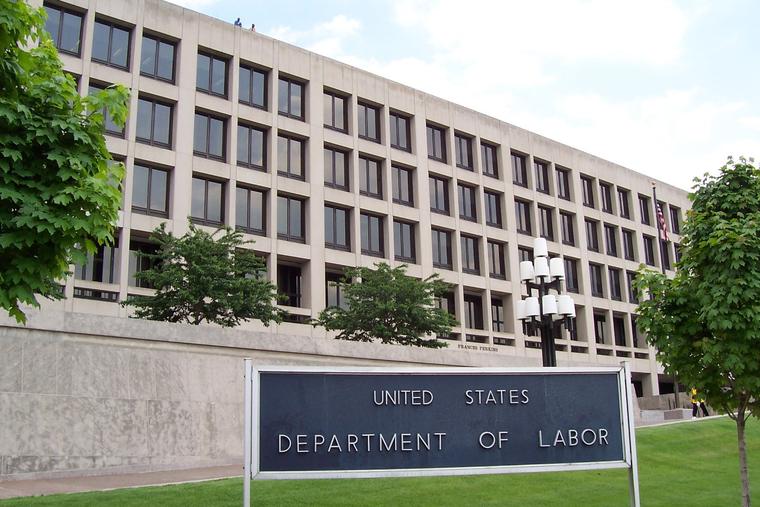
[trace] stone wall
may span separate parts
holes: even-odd
[[[243,388],[243,357],[266,364],[513,366],[539,365],[541,359],[461,350],[427,350],[277,334],[171,324],[48,310],[31,313],[28,325],[22,328],[3,316],[0,322],[0,479],[50,477],[242,463]]]

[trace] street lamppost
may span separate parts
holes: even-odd
[[[572,332],[575,325],[575,307],[572,297],[562,294],[562,282],[565,276],[563,259],[558,257],[549,259],[546,238],[534,238],[534,261],[521,261],[520,266],[520,278],[527,288],[527,297],[517,302],[517,318],[524,323],[529,337],[540,333],[542,348],[543,367],[556,367],[555,334],[559,335],[563,326]],[[533,291],[537,291],[538,295],[533,297]],[[557,293],[552,295],[551,290]]]

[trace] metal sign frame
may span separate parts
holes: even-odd
[[[245,359],[244,422],[244,507],[250,506],[250,480],[285,479],[356,478],[471,475],[588,470],[623,468],[629,468],[629,487],[631,506],[636,507],[640,505],[630,366],[628,362],[623,362],[621,366],[573,368],[562,367],[544,368],[459,368],[455,367],[415,368],[277,366],[254,366],[250,359]],[[379,374],[412,376],[421,375],[463,375],[493,374],[512,375],[531,374],[546,375],[569,374],[616,374],[618,378],[618,396],[623,453],[624,459],[612,461],[514,465],[401,469],[285,471],[268,472],[260,470],[259,449],[254,447],[260,436],[260,405],[253,400],[260,400],[260,373],[313,373],[367,375]]]

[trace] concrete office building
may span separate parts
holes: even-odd
[[[287,296],[291,322],[268,328],[249,322],[243,329],[327,339],[324,330],[301,323],[341,297],[330,284],[346,266],[406,263],[412,276],[423,277],[437,272],[455,287],[443,303],[454,312],[461,325],[454,330],[448,347],[463,354],[488,353],[534,365],[540,362],[539,338],[525,335],[513,313],[520,295],[519,261],[529,259],[534,236],[546,237],[551,254],[565,258],[566,289],[576,302],[577,332],[557,340],[559,365],[608,365],[630,360],[640,395],[659,394],[662,378],[654,353],[637,331],[629,280],[640,263],[673,268],[681,224],[688,205],[687,192],[658,181],[657,191],[671,236],[663,257],[658,249],[656,214],[649,177],[472,110],[251,31],[159,0],[71,0],[46,2],[48,25],[68,72],[75,74],[81,94],[118,82],[132,89],[127,128],[106,125],[108,149],[128,167],[115,247],[103,249],[65,283],[66,301],[46,306],[44,311],[127,317],[127,311],[116,303],[130,294],[151,292],[136,283],[134,273],[145,266],[139,253],[151,249],[148,233],[163,221],[178,236],[187,231],[187,217],[211,229],[223,224],[239,228],[267,260],[269,276]]]
[[[577,332],[557,340],[559,365],[613,365],[630,360],[638,393],[649,396],[671,387],[650,349],[636,332],[628,279],[640,262],[671,267],[687,202],[686,192],[658,182],[658,195],[672,236],[664,256],[660,256],[650,178],[485,115],[242,28],[157,0],[52,0],[46,3],[48,24],[67,71],[75,76],[81,93],[119,82],[132,90],[126,129],[106,124],[108,149],[128,168],[115,246],[103,249],[64,283],[66,299],[30,311],[26,327],[0,314],[0,478],[44,477],[240,463],[242,456],[242,357],[269,364],[440,366],[539,366],[542,360],[537,337],[526,336],[513,316],[520,294],[519,261],[530,257],[534,236],[546,236],[551,254],[565,257],[567,289],[576,303]],[[267,262],[270,277],[288,297],[289,322],[266,328],[254,322],[234,329],[132,320],[118,303],[131,293],[150,293],[135,282],[134,273],[144,268],[149,232],[164,221],[176,235],[187,231],[187,217],[211,230],[222,223],[240,228]],[[409,274],[423,277],[437,272],[455,288],[442,302],[460,321],[444,351],[334,340],[302,321],[341,299],[329,283],[346,266],[371,265],[380,260],[409,264]]]

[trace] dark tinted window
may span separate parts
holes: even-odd
[[[393,165],[392,168],[392,197],[393,201],[404,205],[413,206],[413,174],[412,170]]]
[[[639,195],[639,203],[641,219],[641,222],[646,225],[651,225],[651,214],[650,209],[651,211],[650,201],[648,197],[643,196]]]
[[[259,170],[266,171],[266,132],[262,129],[242,124],[239,124],[237,128],[237,165],[244,166]]]
[[[674,206],[670,206],[670,213],[671,231],[676,234],[680,234],[681,227],[680,222],[680,209]]]
[[[484,192],[485,206],[486,224],[494,227],[501,228],[502,224],[501,198],[501,194],[489,192]]]
[[[191,217],[195,222],[213,225],[218,225],[222,223],[224,219],[224,184],[220,182],[193,177],[192,182]]]
[[[598,297],[604,297],[602,274],[602,268],[600,264],[589,263],[590,273],[590,278],[592,293],[593,296]]]
[[[198,90],[217,96],[226,97],[227,93],[227,60],[219,57],[208,54],[198,53],[197,58],[197,67],[196,86]]]
[[[599,252],[598,222],[592,220],[587,219],[585,220],[586,234],[587,247],[590,251]]]
[[[130,30],[111,23],[100,20],[96,20],[94,26],[93,40],[92,59],[101,63],[124,69],[129,69]]]
[[[277,211],[278,237],[282,239],[301,242],[305,241],[304,206],[304,201],[295,197],[283,196],[278,196]]]
[[[56,6],[46,5],[44,7],[47,14],[47,19],[45,23],[45,28],[50,35],[56,48],[59,52],[72,54],[78,56],[80,55],[82,23],[84,17],[80,13]]]
[[[622,300],[621,276],[621,272],[619,269],[610,267],[608,270],[610,291],[610,295],[611,299],[619,301]]]
[[[629,230],[623,229],[622,232],[622,236],[624,252],[624,257],[628,260],[636,261],[636,252],[634,232]]]
[[[415,231],[414,224],[400,221],[394,221],[394,249],[395,259],[414,263],[416,262],[415,249],[415,238],[414,233]]]
[[[277,286],[278,292],[286,296],[286,299],[283,304],[287,306],[296,307],[301,307],[302,287],[302,275],[300,267],[287,265],[277,265]]]
[[[600,183],[600,196],[602,211],[609,213],[613,213],[611,187],[608,183]]]
[[[365,213],[362,213],[360,217],[361,245],[362,253],[369,255],[381,257],[384,256],[383,225],[383,218],[379,216]]]
[[[132,211],[138,213],[168,217],[168,183],[169,176],[166,170],[135,164],[133,170]]]
[[[542,206],[538,207],[539,214],[540,236],[550,241],[554,241],[553,213],[554,215],[553,209]]]
[[[286,116],[297,119],[303,120],[305,107],[304,100],[304,84],[298,81],[286,78],[280,77],[278,84],[278,111],[280,115]]]
[[[614,226],[605,223],[604,227],[606,250],[607,255],[610,255],[616,257],[618,256],[617,235],[617,228]]]
[[[651,236],[643,235],[643,244],[645,256],[645,263],[651,266],[655,266],[654,238]]]
[[[578,265],[578,261],[567,257],[562,260],[564,260],[565,276],[565,285],[568,292],[579,293]]]
[[[364,157],[359,157],[360,194],[382,199],[383,195],[382,188],[381,162],[377,160]]]
[[[136,131],[136,139],[140,142],[166,147],[171,147],[172,115],[172,106],[164,103],[141,97],[138,101],[138,109]]]
[[[256,234],[266,235],[266,200],[264,191],[242,187],[236,187],[236,228]]]
[[[460,184],[458,185],[459,207],[459,214],[460,218],[471,221],[477,221],[476,204],[476,192],[475,188]]]
[[[349,213],[347,209],[333,206],[325,205],[324,211],[325,227],[325,243],[328,247],[346,250],[350,250],[349,231],[350,224],[348,219]]]
[[[284,176],[302,180],[305,180],[305,141],[281,135],[278,138],[278,174]]]
[[[263,109],[267,109],[267,72],[256,68],[241,65],[239,68],[239,102],[255,107]]]
[[[433,262],[435,267],[451,269],[452,267],[451,232],[437,229],[432,229],[432,240]]]
[[[561,225],[562,231],[562,242],[571,246],[575,246],[574,217],[571,213],[560,212]]]
[[[410,120],[408,117],[395,113],[390,113],[389,117],[390,121],[390,132],[391,138],[390,143],[392,147],[405,151],[411,152],[411,137]]]
[[[464,235],[461,235],[460,240],[462,271],[475,274],[479,274],[479,243],[478,238]]]
[[[446,163],[446,156],[445,129],[428,124],[426,127],[427,137],[427,144],[428,158],[440,161]]]
[[[569,170],[557,168],[556,170],[557,182],[557,197],[567,200],[571,200],[570,185],[570,174]]]
[[[323,104],[324,126],[343,132],[347,132],[348,125],[347,116],[347,100],[344,96],[333,93],[325,90],[323,97]]]
[[[194,126],[194,155],[221,160],[225,160],[226,145],[225,120],[202,113],[196,112]]]
[[[331,187],[344,190],[348,190],[349,186],[348,171],[348,154],[341,150],[325,147],[324,152],[324,177],[325,185]]]
[[[630,194],[628,190],[618,188],[618,199],[619,213],[622,218],[631,219],[630,208],[629,200],[630,198]]]
[[[499,177],[498,168],[498,164],[496,146],[486,143],[481,143],[481,161],[483,174],[497,178]]]
[[[156,37],[143,34],[142,43],[140,69],[142,75],[170,82],[174,82],[174,67],[175,43]]]
[[[502,243],[488,241],[489,275],[494,278],[506,279],[506,268],[505,245]]]
[[[448,185],[448,180],[438,177],[430,176],[429,181],[429,189],[431,210],[440,213],[447,215],[449,214]]]
[[[456,166],[468,170],[473,170],[472,149],[472,140],[470,137],[460,134],[455,134],[455,144]]]
[[[526,163],[526,157],[522,155],[512,152],[511,154],[511,158],[513,174],[513,183],[524,187],[528,187],[528,177]]]
[[[358,133],[359,137],[378,142],[380,142],[380,108],[364,103],[358,103],[357,107],[358,111]]]
[[[581,184],[582,190],[583,204],[588,207],[595,208],[593,189],[593,181],[590,177],[581,176]]]
[[[542,161],[534,161],[536,177],[536,190],[543,193],[548,194],[550,193],[549,172],[549,167],[547,163]]]
[[[464,307],[465,327],[471,329],[483,329],[483,318],[482,299],[480,295],[466,294],[464,296]]]
[[[531,207],[530,203],[523,201],[515,200],[516,221],[517,221],[516,227],[518,232],[529,235],[532,235]]]

